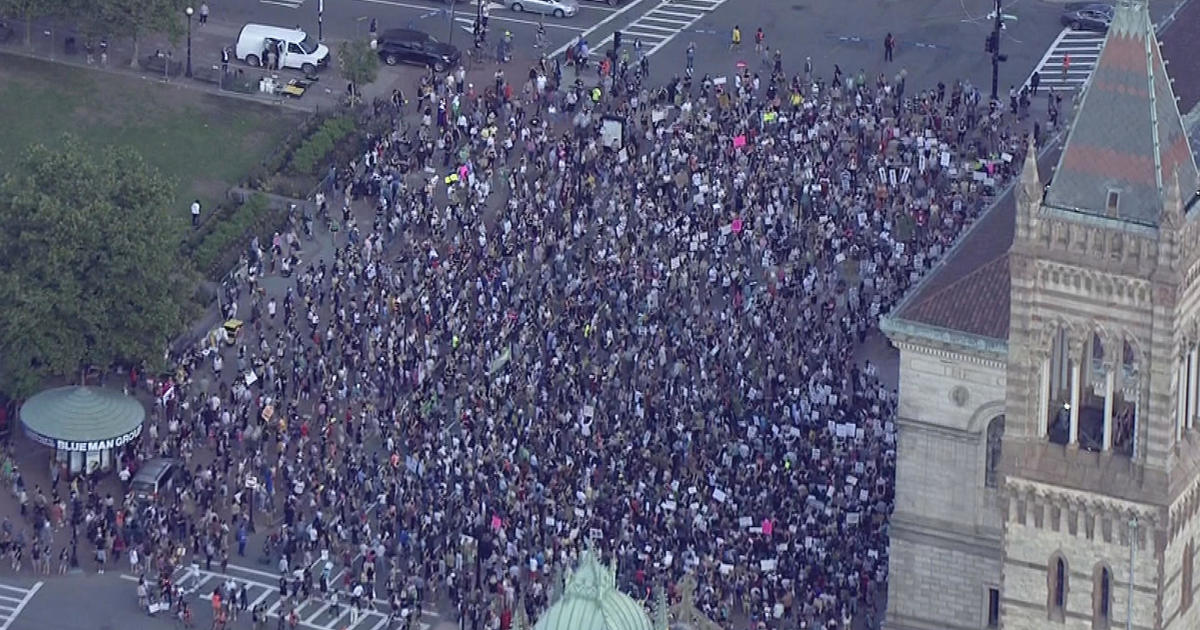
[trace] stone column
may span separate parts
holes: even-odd
[[[1177,367],[1176,384],[1176,393],[1177,397],[1176,406],[1175,431],[1176,441],[1181,440],[1184,427],[1187,421],[1187,406],[1186,401],[1187,397],[1186,388],[1186,358],[1181,358]]]
[[[1050,355],[1048,354],[1041,360],[1041,369],[1039,409],[1039,414],[1037,419],[1038,435],[1039,438],[1045,438],[1048,432],[1048,420],[1049,408],[1051,397],[1051,375],[1052,363]]]
[[[1105,381],[1105,396],[1103,426],[1103,438],[1102,451],[1110,451],[1112,447],[1113,412],[1115,389],[1115,365],[1108,365],[1106,370]]]
[[[1080,365],[1078,359],[1071,361],[1070,382],[1070,418],[1068,442],[1069,445],[1077,445],[1078,441],[1079,408],[1080,400]]]
[[[1185,418],[1185,428],[1190,429],[1193,427],[1194,419],[1197,413],[1197,388],[1198,372],[1200,372],[1200,347],[1193,345],[1188,356],[1188,368],[1187,391],[1186,397],[1187,403],[1187,412]]]

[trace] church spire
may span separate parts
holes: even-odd
[[[1052,181],[1044,198],[1047,206],[1148,226],[1161,226],[1165,191],[1171,174],[1177,172],[1181,190],[1195,190],[1199,178],[1148,8],[1144,2],[1117,5],[1105,42],[1083,95]]]
[[[653,611],[654,619],[653,617],[654,630],[669,630],[669,613],[666,590],[661,583],[655,587],[655,601]]]

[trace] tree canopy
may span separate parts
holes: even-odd
[[[84,367],[160,360],[168,338],[177,331],[185,316],[186,278],[177,267],[186,210],[172,211],[172,183],[131,149],[113,146],[100,148],[87,147],[75,137],[65,136],[58,150],[35,144],[0,185],[0,320],[0,383],[8,394],[21,398],[35,390],[47,376],[71,376]]]
[[[375,51],[367,40],[354,40],[341,43],[338,53],[338,59],[343,76],[357,89],[376,80],[379,67],[379,59]]]

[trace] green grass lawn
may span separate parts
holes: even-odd
[[[120,73],[91,70],[0,53],[0,161],[0,173],[9,169],[21,158],[26,147],[35,142],[58,143],[67,130],[95,148],[97,159],[103,159],[105,146],[127,145],[176,181],[178,206],[170,210],[186,215],[192,198],[199,198],[207,211],[224,198],[226,189],[236,184],[251,168],[278,147],[288,130],[297,127],[303,116],[292,111],[162,83]]]

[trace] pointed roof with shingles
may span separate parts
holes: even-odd
[[[1159,225],[1165,187],[1173,172],[1178,171],[1181,190],[1195,191],[1199,177],[1146,3],[1118,5],[1100,56],[1083,96],[1045,200],[1045,205],[1089,214],[1112,217],[1139,224],[1155,226]],[[1109,192],[1117,192],[1116,210],[1108,209]]]

